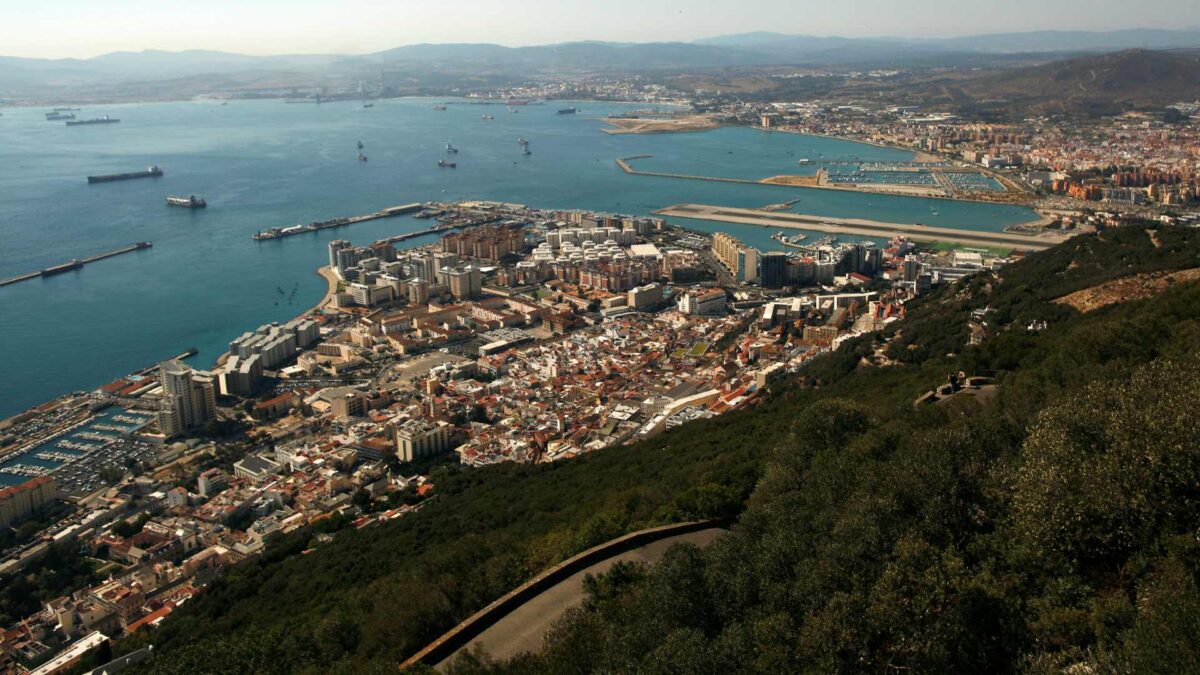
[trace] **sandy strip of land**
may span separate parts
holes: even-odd
[[[954,243],[970,246],[990,248],[1013,248],[1029,250],[1044,250],[1064,241],[1068,237],[1058,234],[1045,233],[1040,235],[979,231],[927,226],[920,224],[890,223],[863,219],[835,218],[804,214],[780,213],[751,209],[695,204],[679,204],[654,212],[659,215],[780,228],[800,229],[808,231],[889,239],[895,236],[904,236],[913,241],[924,243]]]
[[[762,179],[761,182],[767,184],[782,185],[800,187],[822,187],[819,177],[815,175],[808,176],[800,175],[778,175]]]
[[[334,271],[329,266],[323,266],[317,269],[317,274],[327,281],[327,290],[320,302],[311,309],[303,314],[308,314],[320,311],[326,308],[332,301],[338,290],[340,280]]]
[[[607,133],[616,135],[621,134],[643,134],[689,132],[710,130],[721,126],[708,115],[690,115],[692,116],[674,117],[605,118],[605,122],[613,126],[602,130]]]

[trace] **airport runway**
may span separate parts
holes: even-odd
[[[1003,232],[990,232],[927,226],[919,224],[890,223],[861,219],[850,219],[699,204],[679,204],[656,211],[657,215],[754,225],[765,227],[801,229],[806,231],[887,239],[899,235],[920,243],[948,243],[981,248],[1012,248],[1032,251],[1045,250],[1065,241],[1067,237],[1059,235],[1031,235]]]

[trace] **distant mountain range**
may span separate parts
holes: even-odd
[[[773,54],[788,60],[802,60],[827,58],[843,60],[853,57],[867,59],[888,55],[923,53],[987,53],[1000,54],[1074,52],[1101,52],[1135,48],[1154,49],[1168,49],[1200,46],[1200,27],[1182,30],[1136,29],[1102,32],[1070,31],[1047,31],[985,34],[959,37],[930,39],[889,37],[864,38],[823,37],[765,32],[720,36],[696,41],[695,44],[733,48]]]
[[[199,82],[186,82],[187,77],[201,80],[204,87],[219,90],[260,89],[265,86],[291,87],[341,85],[360,79],[376,81],[382,69],[397,74],[410,92],[450,82],[455,84],[550,75],[614,72],[652,72],[784,65],[825,66],[984,65],[1012,60],[1012,55],[1041,54],[1044,60],[1062,54],[1112,51],[1136,47],[1158,49],[1200,46],[1200,29],[1184,30],[1129,30],[1110,32],[1039,32],[982,35],[939,39],[822,37],[761,32],[716,37],[692,42],[631,43],[577,42],[515,48],[492,44],[416,44],[364,55],[299,55],[253,56],[205,50],[118,52],[87,59],[35,59],[0,56],[0,99],[61,95],[66,90],[93,97],[126,96],[130,86],[142,96],[161,88],[150,83],[174,82],[172,93],[202,93]]]

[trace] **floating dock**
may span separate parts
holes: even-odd
[[[282,228],[274,227],[264,232],[259,232],[251,236],[253,240],[259,241],[276,239],[350,225],[357,223],[403,215],[416,212],[426,208],[422,203],[415,203],[391,207],[376,212],[359,216],[347,217],[315,222],[305,225],[296,225]]]
[[[126,247],[82,259],[73,259],[65,263],[45,268],[41,270],[6,279],[0,280],[0,287],[9,285],[24,281],[52,276],[79,269],[87,264],[139,250],[152,248],[152,242],[139,242]]]

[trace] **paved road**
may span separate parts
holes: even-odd
[[[1067,237],[1057,234],[1045,233],[1041,236],[1007,232],[978,231],[930,226],[919,224],[890,223],[861,219],[827,217],[803,214],[772,212],[750,209],[698,204],[679,204],[654,212],[659,215],[755,225],[771,228],[793,228],[817,232],[883,238],[903,235],[913,241],[922,243],[949,242],[972,246],[995,247],[1007,246],[1031,250],[1046,250],[1064,241]]]
[[[565,611],[582,603],[584,599],[583,580],[587,574],[597,574],[608,570],[618,561],[654,563],[661,559],[669,547],[677,543],[691,543],[703,548],[728,531],[718,527],[659,540],[599,562],[565,579],[519,607],[444,660],[435,665],[435,669],[443,669],[463,649],[473,649],[477,644],[495,659],[508,659],[520,653],[539,650],[542,646],[544,634]]]

